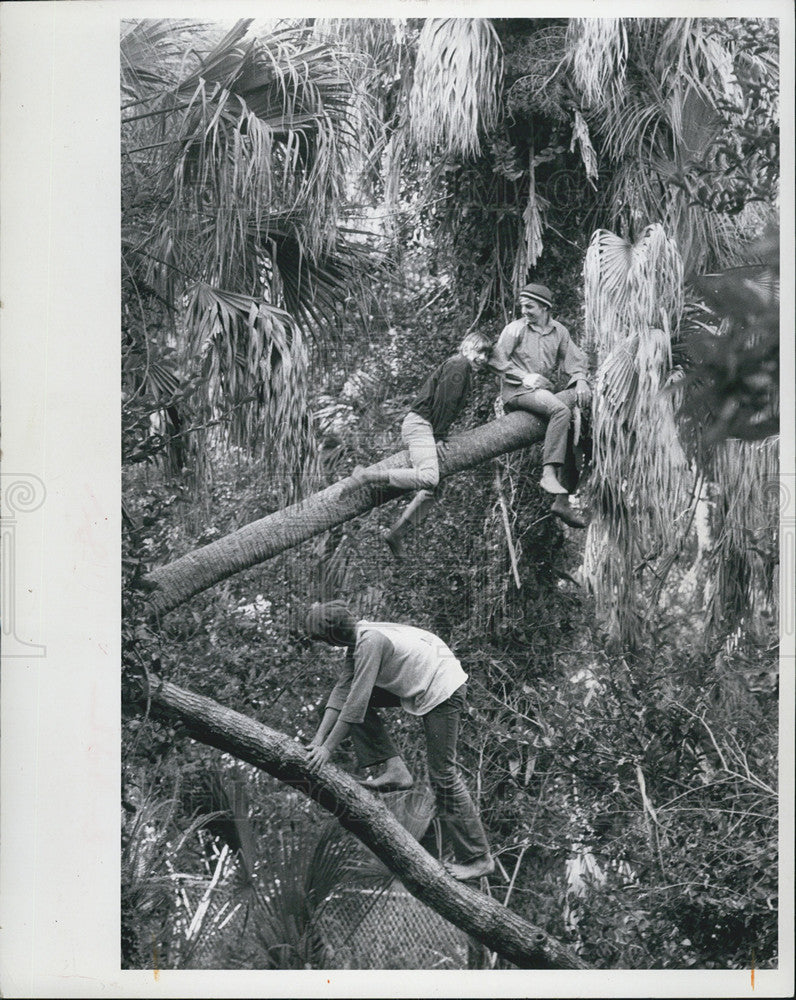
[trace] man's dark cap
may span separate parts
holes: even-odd
[[[552,296],[550,290],[544,285],[533,283],[528,283],[520,290],[520,299],[527,297],[533,298],[549,308],[552,306]]]

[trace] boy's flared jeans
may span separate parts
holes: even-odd
[[[435,795],[438,816],[457,861],[466,863],[485,856],[490,850],[486,834],[478,813],[466,786],[458,771],[456,761],[460,715],[465,706],[466,684],[456,690],[451,697],[421,717],[425,734],[429,780]],[[368,767],[400,755],[377,709],[401,705],[399,698],[375,686],[364,721],[351,727],[351,735],[357,759],[361,767]]]

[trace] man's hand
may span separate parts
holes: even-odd
[[[324,765],[329,761],[331,754],[329,750],[324,746],[314,745],[311,744],[307,749],[307,765],[309,770],[313,773],[318,773]]]
[[[578,380],[576,384],[576,399],[578,406],[584,406],[588,404],[591,398],[591,391],[588,382],[584,380]]]
[[[542,376],[536,373],[531,373],[523,375],[522,382],[523,387],[530,390],[534,390],[539,388],[543,381]]]

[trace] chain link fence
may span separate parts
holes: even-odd
[[[466,969],[468,957],[468,936],[411,895],[401,885],[394,885],[387,890],[353,889],[337,893],[325,906],[319,929],[329,947],[331,958],[330,968],[343,969]]]

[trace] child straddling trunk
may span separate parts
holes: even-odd
[[[422,522],[434,500],[439,478],[437,443],[445,441],[449,428],[465,406],[471,389],[473,374],[482,372],[487,366],[490,350],[490,340],[483,334],[475,332],[464,337],[458,352],[439,365],[424,381],[402,423],[401,436],[412,463],[411,467],[386,470],[372,470],[357,466],[352,474],[354,481],[353,489],[365,484],[390,486],[405,490],[417,490],[416,495],[390,530],[383,535],[395,558],[400,559],[403,553],[402,540],[407,531]]]

